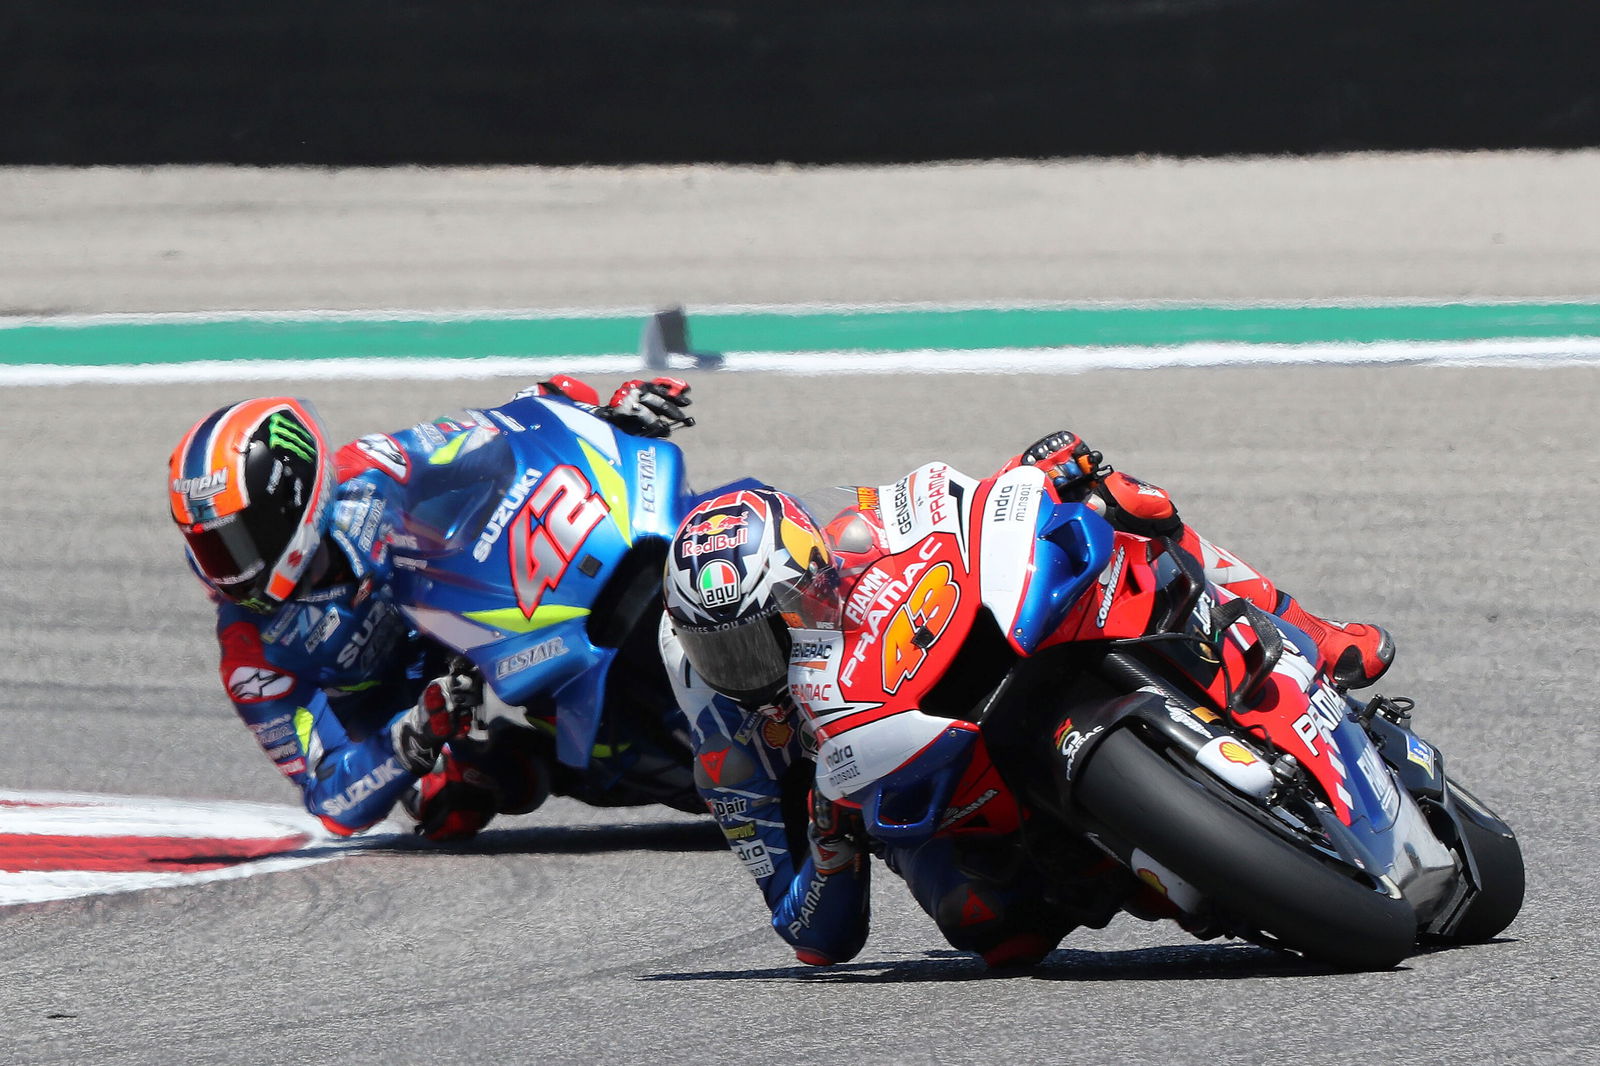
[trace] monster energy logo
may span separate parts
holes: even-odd
[[[312,461],[315,457],[315,439],[294,417],[276,411],[268,419],[267,423],[269,448],[281,448],[306,461]]]

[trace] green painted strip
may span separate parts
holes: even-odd
[[[833,350],[905,351],[925,349],[977,350],[986,348],[1137,347],[1226,342],[1289,344],[1399,340],[1453,340],[1511,337],[1536,338],[1600,334],[1600,305],[1547,304],[1337,307],[987,309],[948,311],[851,312],[827,315],[690,316],[693,345],[716,351],[800,351]]]
[[[568,356],[625,353],[637,350],[641,323],[637,318],[593,319],[462,319],[439,322],[408,320],[261,320],[95,324],[76,326],[30,325],[0,330],[0,364],[43,364],[91,366],[230,360],[285,360],[378,357],[474,358],[485,356]]]
[[[699,349],[735,352],[970,350],[1013,348],[1157,346],[1225,342],[1293,344],[1600,336],[1600,303],[1512,303],[1372,306],[1116,307],[953,309],[871,309],[828,311],[691,312],[692,344]],[[553,317],[417,319],[250,319],[57,324],[37,323],[0,329],[0,365],[100,366],[216,360],[268,360],[385,357],[449,358],[622,356],[636,351],[643,319],[621,314],[613,317]]]

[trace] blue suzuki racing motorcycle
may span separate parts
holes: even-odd
[[[705,812],[693,783],[691,745],[659,653],[660,580],[669,542],[680,520],[701,498],[688,489],[681,450],[669,441],[632,436],[570,404],[529,397],[486,412],[468,412],[457,421],[474,428],[428,459],[455,465],[464,473],[408,504],[392,546],[396,599],[416,630],[467,663],[508,711],[491,724],[502,728],[509,722],[535,731],[552,754],[552,792],[602,807],[659,803],[685,812]]]

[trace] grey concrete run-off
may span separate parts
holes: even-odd
[[[1343,156],[1313,159],[1145,160],[1018,162],[873,168],[648,167],[625,169],[462,168],[349,170],[194,167],[0,170],[0,315],[156,311],[415,308],[543,308],[810,302],[1049,301],[1582,298],[1600,297],[1600,151]]]

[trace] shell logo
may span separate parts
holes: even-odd
[[[761,734],[764,741],[769,747],[780,749],[786,746],[793,737],[793,728],[785,722],[769,719],[761,726]]]
[[[1256,764],[1259,760],[1255,755],[1238,743],[1229,741],[1220,745],[1218,750],[1222,757],[1232,763],[1247,766]]]
[[[1161,880],[1158,874],[1149,868],[1141,867],[1135,871],[1137,877],[1143,882],[1160,893],[1164,896],[1169,896],[1168,890]]]

